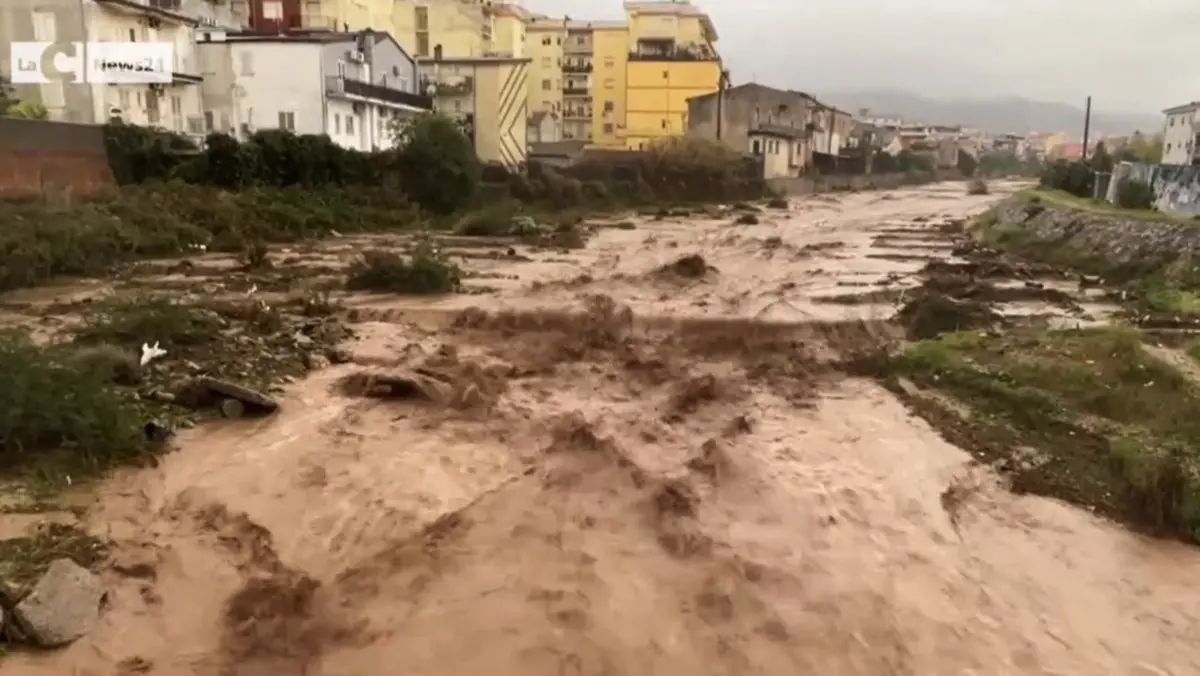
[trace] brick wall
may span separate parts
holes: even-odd
[[[114,180],[108,163],[104,141],[103,128],[99,126],[14,118],[0,118],[0,197],[53,194],[58,193],[87,194],[113,184]]]

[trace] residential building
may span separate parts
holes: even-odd
[[[709,17],[696,6],[684,1],[628,2],[625,6],[628,29],[625,126],[623,138],[628,148],[639,148],[659,138],[683,134],[688,130],[688,99],[717,91],[723,69],[715,45],[718,35]]]
[[[628,68],[629,64],[628,33],[626,25],[618,22],[592,22],[592,50],[591,60],[593,67],[590,89],[594,108],[594,114],[591,121],[591,141],[593,145],[608,148],[626,148],[628,129]]]
[[[593,64],[594,34],[588,22],[568,22],[563,47],[563,58],[561,62],[561,89],[563,104],[563,139],[568,140],[580,140],[589,142],[593,140],[592,124],[595,97],[592,88],[595,80]]]
[[[1162,163],[1169,165],[1192,165],[1200,144],[1200,101],[1194,101],[1164,110],[1163,146]]]
[[[201,108],[198,86],[202,79],[195,53],[195,27],[201,22],[197,18],[180,13],[181,0],[49,0],[34,2],[26,0],[0,6],[0,33],[7,41],[84,42],[169,42],[173,44],[174,61],[163,66],[170,70],[168,82],[153,84],[117,85],[56,82],[40,85],[16,85],[16,95],[23,99],[39,103],[46,108],[49,119],[87,123],[103,123],[115,117],[132,124],[155,126],[181,133],[199,132]]]
[[[492,4],[490,18],[492,23],[490,44],[485,45],[484,55],[523,58],[528,56],[528,45],[527,24],[536,16],[518,5],[508,4]],[[485,18],[487,13],[485,4]]]
[[[755,142],[759,141],[759,150],[766,148],[760,142],[767,138],[778,139],[786,135],[793,145],[788,168],[795,175],[805,172],[811,166],[814,149],[813,137],[820,104],[812,97],[804,93],[778,89],[755,83],[746,83],[723,91],[692,97],[687,104],[688,134],[719,141],[729,147],[742,152],[755,152]]]
[[[459,120],[470,135],[477,154],[481,160],[516,167],[525,162],[528,151],[528,79],[530,59],[507,57],[442,57],[419,60],[423,89],[433,95],[437,111]]]
[[[203,79],[196,49],[196,28],[199,23],[197,19],[134,0],[92,0],[91,5],[85,4],[90,40],[109,42],[129,41],[173,43],[174,62],[170,65],[170,82],[161,84],[117,85],[100,84],[88,85],[93,89],[94,119],[100,123],[117,117],[127,123],[158,127],[199,137],[204,135],[200,87]],[[167,0],[155,0],[153,4],[177,8],[180,4]]]
[[[530,59],[528,106],[531,115],[537,112],[546,112],[558,127],[561,136],[561,119],[563,108],[562,74],[563,66],[563,43],[566,37],[566,20],[546,17],[533,17],[526,23],[526,41],[527,55]]]
[[[389,147],[394,141],[393,128],[403,120],[433,108],[433,100],[420,92],[416,61],[388,34],[377,31],[361,31],[350,33],[314,32],[273,35],[251,32],[229,33],[213,30],[202,35],[199,48],[206,75],[204,86],[204,129],[225,132],[243,138],[260,129],[282,129],[301,134],[327,134],[340,146],[361,151]]]
[[[19,41],[71,42],[88,40],[89,36],[83,3],[79,0],[9,0],[0,4],[0,44],[6,45]],[[15,95],[23,100],[41,104],[47,111],[48,118],[53,120],[86,123],[97,123],[92,87],[57,82],[43,85],[33,84],[18,84],[13,87]],[[0,49],[0,64],[5,72],[12,72],[7,46]]]
[[[805,133],[801,130],[786,126],[765,124],[747,130],[751,153],[762,159],[763,177],[767,179],[798,176],[805,158],[806,147]]]
[[[528,115],[527,132],[527,144],[532,147],[536,144],[556,143],[561,140],[559,134],[560,128],[552,113],[545,111],[534,111]]]

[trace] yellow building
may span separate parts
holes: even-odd
[[[563,104],[562,79],[563,45],[566,35],[566,22],[562,19],[557,19],[546,17],[531,17],[526,24],[526,54],[530,59],[529,96],[528,104],[530,113],[544,112],[551,116],[561,135]]]
[[[627,148],[641,148],[655,139],[683,134],[687,128],[687,99],[717,91],[721,70],[721,63],[715,46],[718,36],[710,18],[696,6],[686,2],[637,2],[625,4],[628,27],[627,49],[625,130],[622,136]]]
[[[591,122],[591,140],[595,145],[605,147],[624,147],[623,137],[625,132],[627,109],[627,95],[628,33],[626,25],[619,23],[597,23],[593,28],[593,50],[592,61],[594,65],[592,88],[595,112]]]
[[[432,91],[437,111],[460,120],[470,131],[477,155],[483,162],[497,162],[513,169],[524,162],[527,156],[528,87],[529,59],[508,57],[445,57],[420,61],[422,83],[427,91]]]

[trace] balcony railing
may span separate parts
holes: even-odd
[[[590,63],[581,63],[563,62],[562,71],[568,73],[589,73],[593,72],[593,65]]]
[[[593,43],[589,40],[579,40],[569,37],[564,41],[563,48],[564,54],[593,54]]]
[[[463,76],[451,80],[439,81],[435,79],[426,77],[421,79],[420,87],[423,92],[433,91],[434,97],[443,97],[464,96],[472,93],[474,89],[474,82],[472,76]]]
[[[593,110],[589,109],[566,109],[563,116],[565,120],[570,120],[591,119],[593,116]]]
[[[433,109],[433,101],[431,97],[412,93],[345,77],[335,76],[326,76],[326,90],[329,94],[354,96],[406,106],[428,111]]]
[[[587,96],[589,92],[588,86],[584,84],[564,84],[563,92],[565,96]]]
[[[717,61],[718,57],[712,49],[705,46],[695,45],[686,45],[667,48],[661,48],[650,46],[642,46],[637,50],[629,53],[629,59],[635,61]]]

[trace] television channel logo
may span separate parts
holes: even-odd
[[[49,84],[53,82],[85,84],[170,84],[173,78],[174,43],[166,42],[13,42],[10,48],[11,82],[15,84]]]

